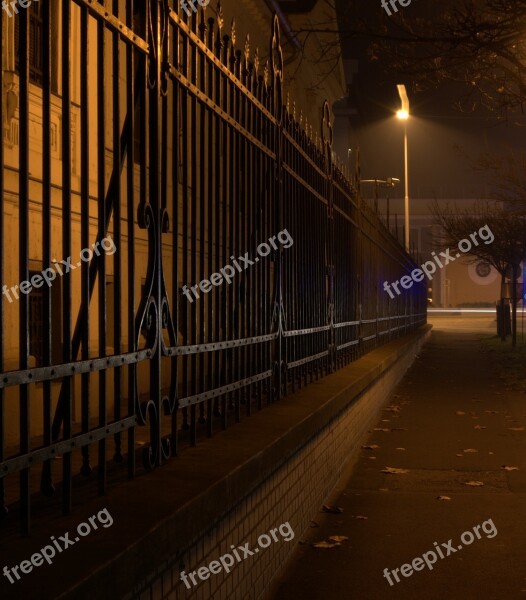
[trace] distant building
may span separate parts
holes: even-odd
[[[500,296],[501,278],[498,272],[486,262],[467,254],[440,269],[438,267],[428,285],[428,299],[429,307],[493,307]],[[432,199],[410,198],[410,245],[418,255],[417,262],[422,262],[432,259],[431,252],[435,251],[437,255],[446,249],[440,239],[440,229],[435,223],[430,211]],[[389,200],[390,228],[400,241],[403,242],[404,200],[397,198]],[[386,190],[379,188],[379,212],[387,224],[387,203],[385,194]],[[448,202],[461,206],[472,205],[474,200],[448,200]],[[363,191],[367,198],[371,197],[372,186]],[[455,255],[451,248],[451,256]],[[400,189],[396,194],[400,196]]]

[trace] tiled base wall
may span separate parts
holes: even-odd
[[[342,473],[357,456],[363,440],[389,396],[413,361],[419,347],[415,347],[408,352],[372,386],[335,419],[323,427],[317,436],[306,442],[305,446],[284,466],[278,470],[261,486],[231,511],[221,523],[210,531],[182,557],[182,562],[168,561],[146,580],[140,590],[134,590],[127,598],[131,600],[258,600],[264,598],[272,582],[284,567],[302,536],[337,483]],[[198,585],[188,590],[180,579],[180,571],[193,572],[231,551],[231,545],[238,547],[248,542],[251,549],[255,548],[259,536],[288,521],[295,532],[295,539],[286,543],[277,532],[278,541],[237,563],[228,575],[222,572],[202,581],[196,576]],[[423,339],[416,343],[423,344]]]

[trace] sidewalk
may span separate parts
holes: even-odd
[[[380,446],[375,449],[364,449],[354,469],[327,504],[344,509],[342,514],[319,513],[284,574],[277,583],[272,600],[339,600],[343,599],[444,600],[504,600],[526,598],[526,406],[526,397],[523,393],[506,391],[490,362],[492,356],[480,351],[481,333],[451,332],[435,331],[399,387],[365,444]],[[406,578],[398,571],[400,582],[390,586],[383,574],[385,567],[391,571],[436,548],[434,542],[438,543],[446,558],[439,558],[430,571],[426,566]],[[484,531],[491,532],[490,523],[470,545],[460,542],[462,533],[492,519],[498,534],[489,538]],[[350,538],[332,549],[314,549],[311,544],[336,535]],[[408,469],[405,474],[385,474],[380,471],[388,467]],[[448,556],[444,545],[451,539],[454,551]],[[466,486],[469,481],[483,482],[481,487]],[[519,468],[509,471],[502,469],[503,464]],[[437,500],[438,496],[447,496],[451,500]]]

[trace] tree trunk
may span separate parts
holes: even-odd
[[[506,341],[506,321],[504,313],[505,301],[503,296],[505,279],[505,273],[502,273],[501,278],[501,293],[500,304],[501,326],[501,341],[504,342]]]
[[[517,310],[517,288],[518,272],[519,268],[515,265],[512,270],[512,347],[516,347],[516,342]]]

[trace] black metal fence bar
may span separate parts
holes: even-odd
[[[20,71],[20,102],[19,106],[20,116],[19,133],[19,171],[18,184],[19,204],[18,217],[19,225],[18,229],[19,245],[18,275],[21,282],[28,279],[29,251],[29,97],[29,13],[25,10],[20,17],[20,38],[21,55],[19,59]],[[19,389],[19,451],[21,455],[30,454],[30,442],[31,428],[29,407],[30,403],[30,385],[22,384]],[[29,365],[29,298],[25,295],[20,298],[18,315],[19,321],[19,369],[27,369]],[[20,510],[21,528],[23,533],[28,533],[30,526],[30,503],[29,468],[22,468],[20,472]]]
[[[0,143],[0,249],[4,249],[5,239],[5,200],[4,193],[5,185],[4,170],[3,166],[5,161],[4,156],[4,140],[2,135],[2,139]],[[5,434],[6,430],[5,397],[5,391],[0,387],[0,462],[4,462],[6,458],[6,447]],[[3,334],[5,321],[4,306],[3,300],[0,304],[0,330],[2,334],[0,337],[0,371],[4,372],[4,356],[5,338]],[[0,514],[6,513],[6,501],[5,478],[0,478]],[[5,253],[0,250],[0,285],[4,281],[5,275]],[[3,128],[4,120],[6,116],[4,108],[4,102],[0,102],[0,122]],[[1,10],[0,17],[0,31],[4,31],[6,15]],[[4,79],[2,72],[1,82],[3,87]]]
[[[23,295],[12,305],[3,295],[0,307],[0,503],[19,516],[23,533],[29,532],[32,494],[61,492],[63,512],[70,512],[78,472],[104,494],[110,479],[109,461],[126,462],[129,478],[161,464],[171,456],[315,380],[346,365],[377,346],[419,327],[426,319],[425,284],[391,301],[381,286],[416,266],[367,205],[333,158],[330,105],[323,106],[320,137],[283,98],[284,72],[278,18],[273,18],[268,60],[237,39],[234,22],[226,33],[221,4],[212,19],[203,8],[189,18],[174,0],[66,0],[43,3],[39,36],[41,73],[36,81],[29,51],[31,7],[17,15],[20,55],[15,72],[19,111],[7,114],[5,102],[0,107],[4,131],[18,131],[0,145],[0,283],[10,286],[69,257],[111,238],[115,251],[98,253],[47,285]],[[41,140],[29,137],[29,113],[42,115]],[[17,247],[5,222],[8,206],[15,206]],[[0,10],[2,32],[14,27]],[[12,55],[7,35],[2,64]],[[2,70],[2,89],[8,86],[10,74]],[[40,155],[37,168],[30,168],[30,157]],[[36,221],[29,218],[33,207],[40,215]],[[142,467],[135,463],[139,449],[142,453]],[[15,345],[5,343],[17,332]]]

